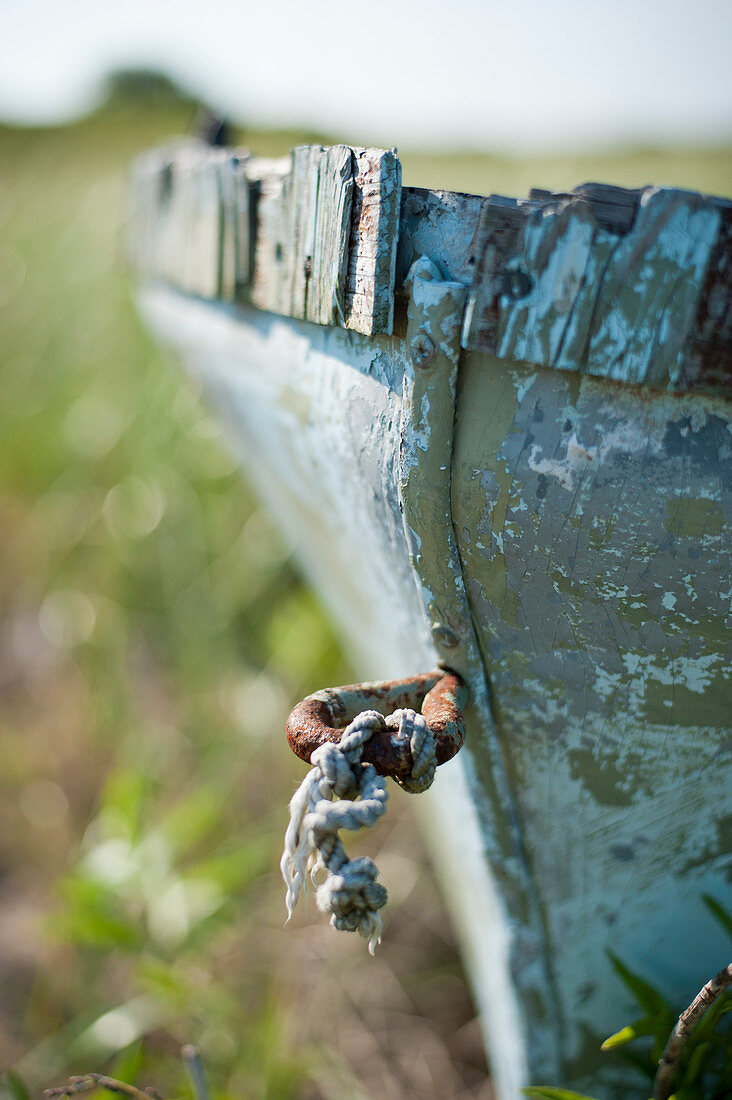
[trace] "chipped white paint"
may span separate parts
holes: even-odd
[[[581,479],[588,467],[594,462],[598,455],[598,448],[595,446],[587,448],[580,443],[575,432],[564,445],[567,452],[563,460],[540,458],[542,447],[533,444],[528,462],[530,469],[535,472],[556,478],[561,487],[571,492],[575,489],[577,481]]]
[[[538,376],[534,373],[526,376],[524,372],[517,372],[513,371],[512,376],[516,392],[517,401],[521,402],[528,392]]]

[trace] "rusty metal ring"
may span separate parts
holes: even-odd
[[[397,709],[410,708],[423,714],[435,738],[437,765],[444,763],[456,754],[464,742],[465,728],[463,710],[467,697],[467,689],[458,675],[452,671],[440,669],[406,679],[349,685],[321,690],[307,697],[292,710],[285,726],[288,742],[295,755],[308,763],[312,753],[325,742],[338,743],[346,726],[363,710],[377,710],[386,717]],[[412,766],[411,752],[407,741],[393,737],[394,730],[384,729],[373,734],[363,747],[362,760],[373,764],[380,774],[402,779],[410,777]]]

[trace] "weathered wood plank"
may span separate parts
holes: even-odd
[[[537,188],[530,189],[529,196],[530,200],[541,201],[564,199],[570,200],[576,196],[580,196],[588,201],[599,227],[616,234],[623,235],[629,232],[633,225],[644,189],[627,189],[600,183],[587,183],[579,186],[571,193],[555,193]]]
[[[353,169],[351,147],[337,146],[326,149],[319,146],[303,146],[295,149],[288,160],[259,173],[260,190],[257,205],[257,236],[253,300],[259,308],[324,324],[338,324],[338,307],[342,310],[345,269],[348,253]]]
[[[566,1068],[560,1079],[581,1094],[624,1099],[640,1092],[585,1041],[625,1011],[607,955],[608,948],[659,981],[670,1000],[710,964],[691,952],[679,953],[680,941],[712,947],[699,895],[725,890],[726,845],[719,822],[732,776],[724,746],[729,730],[728,606],[720,596],[730,569],[729,505],[730,497],[729,403],[716,397],[660,393],[497,360],[470,352],[461,359],[451,476],[453,525],[491,688],[492,711],[517,796],[529,864],[546,923]]]
[[[464,319],[462,342],[464,348],[496,352],[499,317],[499,303],[503,293],[510,293],[515,279],[509,264],[518,247],[519,236],[524,216],[518,200],[495,195],[483,201],[473,239],[468,247],[473,264],[472,282]]]
[[[288,200],[284,210],[285,216],[284,251],[285,263],[282,269],[283,286],[280,291],[282,298],[280,311],[294,317],[306,319],[306,290],[309,277],[307,259],[312,254],[315,218],[317,209],[317,173],[320,149],[312,146],[301,146],[292,150]]]
[[[256,204],[257,184],[250,179],[248,168],[252,158],[248,155],[239,155],[233,165],[235,197],[235,249],[236,289],[237,297],[250,283],[254,267],[253,258],[256,229],[254,219]]]
[[[172,175],[172,162],[162,149],[143,154],[135,161],[132,174],[132,209],[128,220],[127,235],[127,244],[130,257],[137,270],[148,276],[158,274],[164,264],[165,238],[169,226],[168,215],[168,205]]]
[[[159,231],[152,243],[157,252],[150,257],[151,270],[175,285],[177,280],[185,281],[187,268],[186,235],[185,228],[187,224],[192,197],[192,191],[189,178],[191,167],[188,157],[176,157],[170,156],[160,169],[160,185],[158,217]]]
[[[202,158],[193,165],[190,178],[192,212],[187,222],[188,236],[186,255],[186,276],[188,291],[205,298],[213,299],[219,296],[220,282],[220,266],[223,211],[219,181],[221,162],[220,156],[208,158]]]
[[[134,172],[136,206],[130,227],[130,252],[135,266],[146,274],[160,278],[192,294],[231,301],[235,298],[238,286],[249,279],[249,204],[246,166],[248,155],[245,151],[213,150],[198,142],[186,142],[139,159]]]
[[[222,159],[219,172],[221,211],[221,232],[219,286],[219,295],[223,301],[235,301],[239,287],[247,285],[249,274],[249,185],[246,173],[247,153],[233,153]]]
[[[344,325],[366,333],[391,331],[393,321],[394,263],[398,236],[399,168],[395,155],[378,150],[356,151],[347,146],[302,146],[293,150],[286,168],[283,163],[258,171],[257,231],[252,300],[259,308],[323,324]]]
[[[306,318],[319,324],[338,325],[344,317],[346,280],[349,251],[342,246],[349,238],[354,184],[353,177],[353,152],[348,146],[334,146],[324,151],[318,169],[318,195],[313,244],[311,252],[311,272],[308,285]]]
[[[693,341],[707,269],[712,265],[721,272],[712,309],[717,320],[728,308],[729,290],[728,260],[729,242],[721,239],[722,214],[729,204],[690,192],[650,188],[635,192],[589,183],[570,195],[552,195],[538,190],[525,202],[493,196],[484,203],[473,244],[476,266],[463,330],[463,346],[509,359],[667,389],[689,388],[690,376],[684,365],[687,347]]]
[[[350,241],[350,251],[346,277],[345,312],[345,326],[366,334],[391,333],[393,329],[395,275],[401,193],[401,166],[395,150],[359,149],[354,151],[356,163]]]
[[[590,374],[675,388],[681,372],[683,349],[695,319],[704,277],[721,226],[721,214],[700,195],[668,190],[652,190],[644,194],[633,230],[614,247],[612,258],[594,296],[595,317],[583,367]]]
[[[292,173],[292,188],[288,208],[291,230],[288,243],[289,269],[285,276],[289,283],[283,308],[289,315],[329,325],[337,324],[339,309],[342,315],[353,184],[353,156],[349,146],[324,147],[304,146],[293,150]]]
[[[279,297],[275,297],[273,288],[279,288],[283,281],[281,272],[286,245],[283,218],[285,199],[285,190],[289,183],[290,158],[269,159],[254,158],[248,165],[248,175],[252,185],[251,195],[254,206],[253,222],[255,235],[252,252],[251,302],[259,308],[275,312],[282,312]]]

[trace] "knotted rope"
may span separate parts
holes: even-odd
[[[316,902],[320,910],[330,914],[331,925],[339,930],[355,931],[368,940],[371,955],[381,939],[381,910],[387,902],[387,889],[376,880],[379,872],[373,861],[366,857],[349,860],[338,834],[341,829],[355,830],[373,826],[386,809],[388,797],[385,777],[380,776],[373,765],[361,762],[363,746],[376,731],[391,730],[394,738],[409,740],[412,759],[411,776],[397,781],[409,793],[420,793],[432,785],[436,767],[435,740],[424,716],[410,709],[402,709],[385,718],[375,710],[363,711],[348,725],[338,743],[324,743],[311,754],[312,768],[292,798],[283,854],[280,865],[287,886],[286,903],[289,918],[293,912],[302,889],[306,888],[308,873],[316,888]],[[324,870],[325,880],[317,882]]]

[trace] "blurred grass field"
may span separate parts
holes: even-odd
[[[405,798],[395,795],[387,822],[358,844],[377,858],[392,895],[382,947],[373,961],[358,938],[334,935],[312,908],[285,930],[277,865],[288,800],[302,772],[284,745],[282,726],[290,706],[311,689],[352,679],[329,622],[298,576],[266,513],[255,503],[191,381],[152,343],[137,319],[120,252],[126,168],[135,152],[191,127],[191,105],[110,103],[86,120],[53,130],[0,127],[0,686],[3,756],[0,789],[0,1059],[18,1071],[32,1095],[76,1072],[104,1071],[173,1096],[190,1096],[178,1056],[182,1043],[198,1045],[218,1098],[490,1097],[479,1032],[451,932]],[[565,190],[589,178],[629,185],[658,182],[732,194],[732,147],[706,151],[653,151],[522,161],[475,155],[402,154],[405,184],[523,195],[533,185]],[[242,140],[261,153],[283,152],[304,135],[242,132]]]

